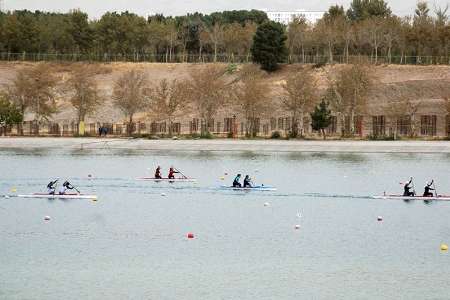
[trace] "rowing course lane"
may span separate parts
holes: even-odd
[[[38,199],[0,198],[0,264],[2,268],[0,298],[15,299],[143,298],[170,299],[228,298],[235,299],[296,299],[301,298],[336,299],[399,299],[446,298],[450,292],[447,282],[450,272],[448,253],[439,252],[440,243],[449,242],[449,223],[450,203],[441,202],[430,205],[368,199],[368,195],[402,191],[398,182],[414,176],[417,190],[429,179],[434,178],[440,193],[450,192],[447,176],[450,165],[450,157],[442,154],[384,154],[270,153],[258,154],[250,151],[233,153],[200,151],[196,152],[125,151],[106,149],[83,151],[69,151],[59,149],[34,152],[0,151],[0,194],[8,194],[13,186],[21,193],[30,193],[43,188],[51,178],[69,179],[84,192],[98,194],[99,201],[67,201]],[[172,164],[188,175],[199,179],[196,185],[177,185],[141,182],[132,179],[150,173],[159,163],[165,173]],[[278,191],[265,193],[222,191],[217,187],[231,182],[237,172],[250,174],[256,183],[276,186]],[[196,238],[189,241],[185,237],[187,232],[193,232]],[[376,221],[379,215],[383,217],[383,222]],[[51,221],[42,220],[48,215]]]

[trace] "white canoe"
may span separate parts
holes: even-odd
[[[163,178],[145,177],[138,177],[140,178],[136,178],[136,180],[144,181],[159,182],[172,182],[170,183],[177,182],[196,182],[197,180],[193,178],[175,178],[171,179],[167,178]]]
[[[57,194],[52,195],[44,193],[35,193],[33,194],[27,194],[17,195],[17,197],[24,198],[36,198],[57,199],[85,199],[96,200],[98,196],[94,195],[76,194],[74,193],[61,195]]]
[[[240,191],[275,191],[278,190],[274,187],[270,186],[263,186],[265,185],[250,187],[241,187],[225,186],[223,185],[219,188],[227,190]]]
[[[391,195],[385,194],[387,195],[373,196],[374,199],[383,199],[402,200],[415,200],[430,201],[435,200],[446,201],[450,201],[450,195],[440,195],[431,197],[415,196],[408,196],[389,194]]]

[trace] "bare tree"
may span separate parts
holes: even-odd
[[[352,136],[355,132],[355,125],[354,123],[356,112],[362,112],[365,108],[369,91],[373,84],[374,79],[367,67],[361,64],[353,64],[353,65],[342,68],[337,75],[333,88],[336,98],[339,99],[341,105],[350,118],[350,129]]]
[[[301,52],[302,62],[303,64],[305,60],[305,46],[306,36],[308,29],[307,19],[303,18],[296,18],[289,24],[289,28],[287,32],[287,41],[289,53],[289,62],[292,63],[292,56]]]
[[[167,118],[169,122],[169,135],[172,136],[172,122],[173,118],[176,113],[181,112],[186,113],[189,105],[189,87],[187,83],[183,81],[179,81],[175,79],[170,82],[167,79],[163,79],[156,88],[153,89],[151,94],[152,102],[151,112],[156,114],[159,118]]]
[[[213,62],[217,62],[217,56],[219,47],[223,45],[224,35],[224,26],[217,22],[211,27],[206,29],[208,42],[212,47],[214,52],[213,61]]]
[[[228,98],[229,94],[229,87],[224,77],[226,71],[224,67],[215,64],[211,64],[199,71],[198,69],[192,70],[190,75],[191,77],[188,84],[189,88],[189,93],[188,93],[190,101],[192,101],[194,108],[198,110],[202,119],[204,120],[206,125],[202,134],[209,134],[209,126],[208,126],[220,107],[222,107]]]
[[[87,65],[78,65],[73,70],[70,78],[68,79],[66,89],[70,96],[70,102],[77,112],[77,123],[84,122],[86,116],[95,112],[96,108],[99,104],[102,97],[101,97],[99,89],[95,80],[96,70],[93,66]]]
[[[304,115],[312,110],[315,106],[319,96],[316,94],[317,84],[316,80],[313,75],[311,70],[304,69],[287,78],[286,82],[282,86],[285,94],[282,97],[282,104],[286,110],[290,112],[292,117],[292,136],[297,137],[299,133],[303,137],[304,129]]]
[[[37,66],[20,70],[11,84],[6,87],[6,92],[8,96],[19,108],[23,115],[28,111],[34,114],[34,121],[40,121],[43,119],[48,119],[52,114],[56,112],[56,88],[58,81],[57,77],[55,76],[52,68],[47,64],[38,64]]]
[[[135,114],[145,109],[149,102],[149,96],[150,92],[149,87],[149,82],[146,73],[140,70],[133,69],[133,70],[128,71],[118,78],[115,83],[112,97],[114,106],[121,110],[127,119],[128,121],[128,135],[131,135],[133,130],[133,118]]]
[[[240,75],[240,80],[236,85],[234,95],[234,101],[240,111],[244,114],[246,121],[246,136],[251,137],[255,137],[258,131],[258,119],[266,115],[271,110],[272,106],[270,100],[270,87],[262,80],[267,76],[265,72],[260,70],[259,66],[253,65],[245,65]]]

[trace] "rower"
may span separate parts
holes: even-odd
[[[240,187],[238,188],[242,187],[241,183],[239,182],[241,177],[241,174],[237,174],[237,175],[234,180],[233,183],[233,187]]]
[[[58,179],[54,181],[49,182],[47,186],[47,190],[49,195],[53,195],[55,194],[56,186]]]
[[[161,173],[161,168],[159,165],[156,169],[154,177],[157,179],[161,179],[162,178]]]
[[[434,183],[434,180],[432,180],[431,183],[428,183],[427,181],[425,188],[424,187],[424,192],[423,197],[432,197],[435,195],[431,192],[429,191],[433,191],[436,189],[432,188],[432,187]]]
[[[246,188],[250,188],[252,187],[251,178],[250,179],[249,175],[246,175],[245,179],[244,177],[244,183],[243,187]]]
[[[75,187],[71,185],[68,181],[65,181],[61,188],[59,192],[59,195],[63,195],[65,194],[67,190],[71,190],[75,188]]]
[[[412,187],[412,182],[413,180],[411,176],[409,183],[408,181],[404,186],[404,192],[403,196],[414,197],[415,195],[415,191],[410,191]]]
[[[175,179],[175,178],[174,174],[176,173],[180,173],[180,172],[176,170],[172,167],[170,167],[168,177],[170,179]]]

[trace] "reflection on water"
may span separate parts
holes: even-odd
[[[450,160],[447,154],[401,154],[281,153],[186,151],[149,151],[114,149],[31,150],[9,149],[0,151],[0,194],[10,194],[13,186],[20,194],[44,191],[49,180],[54,178],[67,179],[84,192],[98,195],[100,201],[0,198],[0,264],[2,268],[0,298],[13,299],[78,299],[98,296],[107,299],[121,298],[154,299],[264,299],[371,299],[387,298],[394,299],[445,299],[450,295],[448,253],[439,252],[440,243],[448,243],[450,203],[371,199],[384,192],[403,193],[400,181],[413,175],[418,193],[426,180],[435,178],[442,193],[450,191],[448,179]],[[151,175],[155,165],[161,165],[165,176],[171,164],[188,176],[197,178],[199,182],[178,184],[135,181],[136,177]],[[246,192],[221,190],[220,185],[230,185],[236,173],[250,174],[255,183],[274,186],[279,190],[272,192]],[[187,240],[186,232],[194,232],[195,239]],[[51,216],[51,221],[44,221],[44,216]]]

